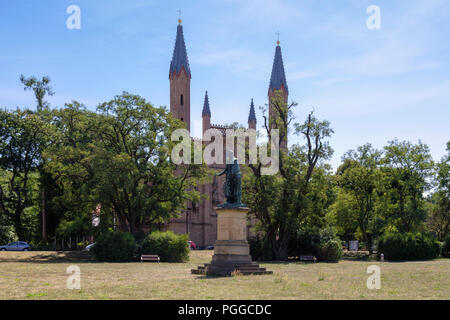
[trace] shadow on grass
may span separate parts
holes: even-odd
[[[70,263],[77,262],[88,263],[92,263],[99,262],[94,259],[93,254],[89,252],[85,251],[68,251],[64,252],[44,252],[40,254],[36,254],[36,252],[29,253],[25,256],[22,255],[4,256],[0,252],[0,263],[9,262],[42,263]]]

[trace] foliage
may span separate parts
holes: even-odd
[[[136,248],[137,250],[136,242],[134,238],[130,233],[126,232],[115,231],[113,232],[107,232],[99,236],[96,240],[95,245],[92,249],[97,259],[101,261],[116,262],[123,262],[132,261],[136,260]]]
[[[289,251],[290,255],[299,257],[302,255],[313,255],[317,257],[319,261],[330,262],[338,262],[342,256],[342,245],[341,241],[337,236],[334,229],[330,227],[326,227],[319,230],[317,229],[300,230],[297,234],[295,241],[291,241]]]
[[[42,77],[40,81],[34,76],[27,78],[23,75],[21,75],[20,78],[21,83],[24,85],[24,91],[30,90],[34,93],[37,103],[37,108],[38,112],[49,106],[48,102],[44,100],[46,94],[47,95],[53,96],[54,94],[50,85],[49,84],[51,79],[47,76]]]
[[[356,220],[359,229],[368,248],[371,253],[372,236],[369,229],[369,225],[374,217],[375,213],[375,203],[377,199],[377,191],[381,190],[380,182],[382,178],[381,172],[378,168],[380,162],[381,152],[372,148],[371,144],[367,144],[356,149],[358,150],[351,150],[343,157],[344,163],[338,168],[337,179],[338,183],[343,189],[343,191],[348,193],[352,199],[353,209],[353,215]]]
[[[272,175],[263,175],[261,170],[263,166],[261,162],[257,164],[250,164],[250,173],[244,175],[243,184],[243,201],[252,209],[252,213],[259,221],[259,230],[263,231],[265,237],[270,241],[273,252],[273,258],[277,260],[286,260],[288,256],[288,246],[291,239],[298,229],[310,216],[313,205],[321,205],[323,198],[326,194],[316,189],[309,195],[315,195],[320,201],[309,201],[308,196],[314,172],[321,165],[322,161],[327,159],[331,156],[332,152],[327,140],[333,132],[328,121],[319,121],[311,111],[304,123],[298,123],[294,124],[296,134],[302,136],[306,141],[305,146],[295,145],[288,150],[282,146],[288,132],[292,129],[288,127],[293,117],[289,116],[297,103],[288,104],[284,102],[282,94],[278,90],[275,97],[271,99],[269,109],[273,110],[269,120],[264,116],[264,126],[268,136],[272,135],[273,126],[280,129],[280,140],[276,148],[279,153],[279,173]]]
[[[442,251],[442,256],[449,258],[450,258],[450,235],[447,235],[443,244]]]
[[[398,230],[404,233],[418,230],[426,219],[425,203],[423,193],[431,187],[429,180],[434,165],[430,153],[428,146],[420,142],[417,145],[407,141],[392,140],[384,147],[385,153],[383,161],[383,171],[386,176],[386,202],[390,204],[389,209],[385,213],[391,224]]]
[[[253,237],[248,238],[248,241],[250,250],[250,254],[252,258],[252,260],[259,261],[267,261],[272,260],[272,250],[271,245],[269,241],[263,237],[262,237],[258,235]]]
[[[386,260],[394,261],[417,260],[424,260],[437,258],[441,252],[440,243],[430,236],[422,233],[387,233],[381,237],[378,243],[378,254],[383,253]]]
[[[334,227],[337,233],[341,239],[347,241],[354,240],[358,227],[358,209],[356,201],[351,193],[347,192],[343,188],[338,188],[337,195],[335,202],[330,206],[326,215],[326,220],[329,225]]]
[[[117,218],[117,223],[128,228],[133,234],[138,233],[141,225],[146,224],[154,228],[170,220],[183,210],[188,200],[195,201],[201,197],[193,186],[204,174],[203,166],[175,166],[169,158],[173,143],[170,138],[172,132],[182,124],[172,118],[164,108],[156,108],[137,95],[123,93],[112,100],[101,104],[95,112],[87,111],[84,106],[75,101],[64,108],[54,112],[53,123],[58,130],[54,143],[46,150],[46,169],[52,176],[62,193],[56,196],[53,202],[55,209],[61,208],[64,213],[61,221],[63,225],[58,228],[60,234],[85,234],[89,232],[89,221],[92,211],[99,202],[102,206],[101,223],[100,229],[105,227],[105,221],[111,221],[113,216]]]
[[[42,163],[41,151],[47,143],[51,134],[51,126],[31,111],[17,109],[13,111],[0,110],[0,167],[6,174],[7,184],[0,183],[0,213],[7,216],[11,219],[18,237],[20,240],[29,241],[29,235],[26,234],[25,225],[23,222],[25,209],[29,208],[35,204],[34,193],[37,181],[34,173],[38,170]]]
[[[442,241],[450,234],[450,140],[447,144],[447,153],[435,167],[434,183],[436,187],[436,191],[431,195],[428,205],[428,214],[427,225],[430,230],[436,234],[438,239]]]
[[[189,254],[190,250],[188,244],[189,236],[185,234],[176,235],[171,231],[162,232],[156,231],[149,234],[144,240],[141,250],[142,254],[156,254],[160,257],[161,261],[170,262],[185,262],[189,260]]]
[[[343,251],[342,248],[342,244],[340,240],[332,239],[319,243],[317,253],[318,251],[317,257],[319,261],[332,262],[337,262],[341,259]]]

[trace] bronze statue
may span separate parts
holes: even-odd
[[[241,186],[241,177],[240,168],[237,160],[231,151],[227,151],[227,161],[226,168],[221,172],[215,175],[220,176],[226,174],[226,180],[223,187],[224,193],[226,198],[226,202],[218,207],[245,207],[241,202],[242,191]]]

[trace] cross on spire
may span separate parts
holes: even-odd
[[[279,38],[280,33],[278,30],[276,34],[277,34],[277,45],[281,44],[280,43]]]
[[[178,12],[179,16],[178,22],[181,24],[181,14],[182,12],[180,8],[177,12]]]

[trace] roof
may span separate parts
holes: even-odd
[[[250,109],[249,113],[248,122],[254,121],[255,122],[256,122],[256,118],[254,106],[253,99],[251,99]]]
[[[281,50],[281,48],[278,44],[276,47],[275,54],[271,76],[269,88],[269,90],[277,90],[281,89],[281,84],[285,88],[287,93],[289,93],[287,84],[286,79]]]
[[[170,74],[174,73],[179,74],[183,66],[189,78],[191,75],[188,58],[184,39],[183,32],[183,28],[180,23],[177,27],[177,32],[173,55],[170,66]]]
[[[202,116],[209,115],[207,116],[211,116],[210,108],[209,104],[209,100],[207,90],[205,94],[203,109],[202,112]]]

